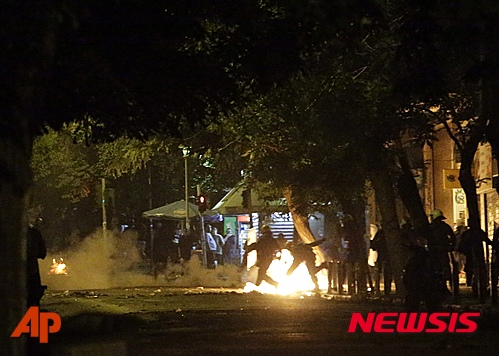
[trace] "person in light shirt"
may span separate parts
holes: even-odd
[[[207,267],[211,269],[216,267],[215,260],[216,262],[217,244],[212,234],[212,229],[211,225],[206,225],[205,230],[205,234],[207,249]]]
[[[225,243],[225,240],[223,236],[218,233],[218,229],[216,227],[212,227],[212,235],[214,239],[216,244],[215,260],[217,264],[218,265],[222,265],[224,264],[223,257],[223,247]]]

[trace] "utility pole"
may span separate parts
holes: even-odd
[[[199,214],[201,227],[201,233],[202,239],[201,237],[203,256],[202,255],[203,260],[203,264],[206,268],[207,266],[207,247],[205,231],[204,224],[204,219],[203,215],[200,210]],[[199,184],[197,186],[197,197],[201,196],[201,188]]]
[[[189,148],[184,146],[182,149],[184,160],[184,173],[185,201],[185,210],[186,214],[185,219],[185,230],[187,234],[189,231],[189,209],[188,178],[188,166]]]
[[[106,242],[107,239],[107,225],[106,204],[106,194],[105,196],[106,188],[106,182],[105,178],[101,178],[101,197],[102,217],[102,225],[103,237]]]
[[[154,238],[153,219],[149,217],[150,244],[150,251],[151,271],[154,271]],[[148,168],[148,175],[149,197],[149,209],[150,211],[153,207],[153,200],[152,185],[152,181],[151,166],[149,163]]]
[[[248,206],[250,222],[250,228],[253,228],[254,226],[253,222],[252,209],[252,190],[251,186],[248,186],[247,191]]]

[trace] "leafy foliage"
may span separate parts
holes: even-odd
[[[325,32],[330,33],[332,28],[348,26],[350,20],[359,20],[359,11],[375,13],[375,7],[368,1],[338,2],[320,1],[294,1],[284,4],[274,1],[223,1],[215,3],[208,1],[189,3],[179,0],[164,2],[137,1],[125,2],[109,0],[67,4],[52,9],[52,19],[57,19],[50,49],[52,58],[57,58],[43,73],[42,90],[45,97],[43,116],[49,123],[56,125],[71,120],[91,117],[101,124],[92,131],[94,139],[111,139],[123,134],[142,137],[147,132],[162,131],[179,137],[184,127],[190,130],[205,126],[208,119],[231,108],[248,87],[261,92],[284,80],[300,66],[302,50],[322,41]]]
[[[47,129],[47,133],[35,139],[33,149],[31,164],[34,174],[34,181],[46,188],[54,190],[59,197],[74,202],[89,195],[89,186],[92,185],[94,179],[84,147],[74,145],[72,137],[66,126],[63,131],[57,132],[49,128]]]

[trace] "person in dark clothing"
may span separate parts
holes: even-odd
[[[182,235],[182,229],[180,228],[176,228],[172,231],[172,235],[168,238],[172,240],[169,242],[170,246],[169,258],[172,264],[176,264],[180,262],[180,256],[179,241]]]
[[[410,246],[412,245],[415,238],[415,234],[413,226],[411,221],[409,217],[405,217],[401,224],[400,239],[401,237],[400,243],[402,247],[400,251],[401,255],[402,262],[404,267],[407,263],[410,256]]]
[[[357,224],[353,217],[346,213],[342,220],[341,239],[341,258],[339,278],[340,292],[342,292],[341,286],[347,281],[348,283],[348,291],[350,294],[354,292],[356,283],[360,292],[365,292],[367,288],[368,267],[366,245],[363,236],[363,231],[360,224]]]
[[[473,265],[472,242],[472,238],[471,234],[470,229],[466,228],[461,231],[458,236],[456,249],[458,253],[462,254],[464,257],[464,267],[463,269],[466,275],[466,286],[472,286],[473,282]]]
[[[390,294],[391,290],[391,286],[393,279],[393,274],[388,254],[388,250],[386,240],[385,233],[383,229],[379,229],[370,243],[370,248],[374,251],[378,251],[378,257],[376,262],[376,266],[378,269],[378,271],[382,271],[383,275],[384,287],[384,294],[386,295]]]
[[[453,253],[456,264],[458,276],[460,272],[464,272],[466,261],[466,256],[464,252],[460,251],[460,247],[462,244],[462,239],[463,233],[469,228],[465,224],[464,220],[460,220],[458,223],[454,233],[456,237],[456,243]]]
[[[44,240],[40,231],[31,225],[28,229],[27,254],[27,302],[28,306],[39,306],[40,300],[44,293],[45,287],[41,285],[41,280],[38,262],[38,259],[44,259],[46,256],[46,246]]]
[[[310,276],[315,287],[315,290],[319,290],[318,280],[316,274],[322,269],[327,267],[325,262],[317,267],[315,264],[316,256],[313,250],[313,247],[318,246],[326,240],[318,240],[308,244],[302,243],[294,243],[290,242],[286,243],[286,247],[290,252],[293,257],[293,262],[285,275],[290,276],[302,262],[304,262],[308,270]]]
[[[161,222],[157,222],[156,229],[154,235],[154,246],[152,258],[153,260],[153,270],[154,278],[156,279],[160,273],[165,273],[172,249],[172,243],[171,236],[169,232]]]
[[[267,224],[261,227],[261,235],[256,242],[248,245],[246,249],[246,254],[250,252],[255,250],[257,253],[257,260],[256,265],[258,268],[258,272],[257,279],[255,284],[259,286],[263,280],[275,287],[279,286],[277,282],[269,276],[267,275],[267,271],[274,258],[276,252],[280,249],[277,243],[276,239],[274,239],[270,228]]]
[[[185,262],[189,261],[191,259],[191,255],[193,247],[195,243],[196,237],[194,230],[191,228],[192,229],[188,232],[185,231],[180,235],[179,240],[179,250],[180,258]]]
[[[46,286],[42,285],[39,267],[38,263],[38,259],[44,259],[47,252],[45,242],[40,231],[35,226],[29,225],[27,233],[27,257],[26,274],[27,294],[26,299],[28,308],[33,306],[40,307],[40,301],[43,296]],[[38,338],[28,337],[26,347],[26,355],[40,355],[38,356],[50,355],[50,350],[47,345],[40,342]]]
[[[462,232],[457,249],[457,251],[463,254],[465,258],[464,270],[466,274],[466,284],[473,287],[474,291],[476,291],[478,274],[478,266],[477,264],[478,258],[482,257],[480,253],[475,253],[475,250],[483,248],[481,243],[484,242],[491,245],[491,242],[484,231],[481,229],[477,229],[470,228]]]
[[[454,249],[455,243],[455,237],[453,229],[446,223],[443,221],[446,219],[441,210],[435,209],[430,213],[431,221],[430,228],[431,226],[431,233],[428,237],[428,249],[430,262],[437,273],[439,273],[444,281],[451,281],[452,279],[450,264],[451,263],[450,254]],[[450,291],[445,287],[449,295]]]
[[[227,234],[225,238],[225,242],[223,246],[223,249],[222,254],[224,263],[231,264],[237,264],[241,261],[238,258],[238,253],[236,236],[232,233],[232,229],[231,228],[227,228]]]
[[[423,234],[415,232],[415,235],[411,241],[410,250],[410,256],[407,264],[404,270],[403,279],[404,287],[406,288],[405,307],[408,311],[416,311],[420,310],[422,301],[424,303],[428,311],[436,311],[446,297],[439,285],[443,282],[432,266],[429,252],[427,249],[427,241],[423,236]]]

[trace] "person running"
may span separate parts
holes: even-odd
[[[325,240],[319,240],[311,243],[296,243],[290,242],[286,243],[286,247],[290,252],[293,257],[293,262],[289,268],[286,274],[287,276],[291,276],[292,274],[301,263],[304,262],[308,270],[310,276],[315,287],[314,291],[319,291],[319,287],[318,280],[316,274],[322,269],[327,267],[326,262],[318,266],[315,265],[316,256],[312,248],[319,245]]]
[[[257,241],[253,243],[248,245],[246,249],[246,254],[252,251],[257,251],[257,260],[256,265],[258,268],[258,272],[257,279],[255,285],[259,286],[263,280],[275,287],[279,284],[267,274],[267,271],[274,258],[276,251],[280,250],[278,245],[276,239],[273,238],[272,231],[268,225],[263,225],[261,229],[261,234]]]

